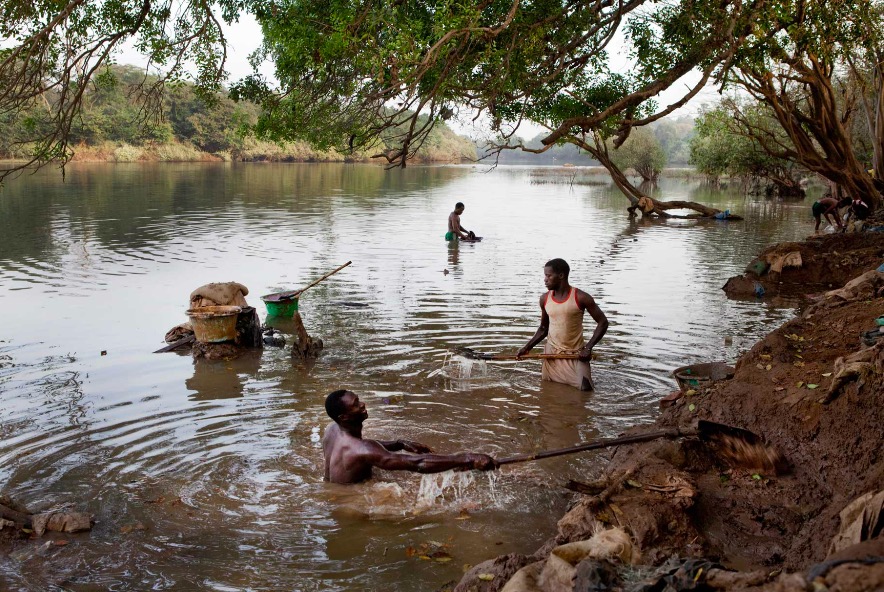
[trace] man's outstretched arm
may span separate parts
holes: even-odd
[[[468,469],[489,470],[497,468],[497,462],[489,455],[468,453],[449,455],[427,454],[396,454],[389,451],[378,442],[364,440],[365,449],[360,456],[360,460],[374,467],[386,470],[404,470],[421,473],[435,473],[453,469],[470,470]]]
[[[431,453],[432,449],[428,446],[417,442],[399,439],[397,440],[385,441],[377,440],[378,443],[390,452],[405,451],[417,454]]]

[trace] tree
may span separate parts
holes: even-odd
[[[755,137],[767,153],[778,158],[798,162],[809,170],[827,178],[850,195],[861,197],[874,208],[879,204],[882,184],[871,177],[855,153],[850,122],[860,98],[846,79],[848,66],[857,56],[874,57],[864,36],[872,29],[880,30],[882,7],[880,0],[792,0],[765,14],[757,27],[777,31],[777,34],[759,35],[739,50],[726,82],[747,92],[752,99],[767,106],[785,134],[788,144],[775,133],[759,133]],[[751,125],[748,115],[736,113],[744,125]],[[880,82],[876,82],[880,102]]]
[[[225,77],[226,40],[221,29],[221,19],[231,24],[245,5],[237,0],[222,0],[180,3],[173,0],[0,0],[0,37],[5,41],[0,53],[0,117],[27,120],[21,131],[22,137],[11,140],[12,145],[32,144],[29,166],[59,160],[63,163],[70,159],[72,134],[75,123],[89,97],[108,75],[108,67],[122,44],[128,41],[149,58],[151,65],[162,74],[150,83],[145,79],[133,99],[140,110],[142,122],[150,121],[161,108],[161,90],[166,81],[192,78],[204,99],[211,102]],[[0,180],[21,168],[16,167],[0,173]],[[185,71],[185,63],[196,69],[192,75]]]
[[[310,138],[344,150],[368,146],[385,130],[398,129],[403,132],[386,140],[394,145],[376,154],[395,166],[404,166],[435,124],[466,108],[471,117],[486,116],[497,138],[490,151],[517,150],[539,153],[561,143],[575,144],[611,170],[613,178],[634,206],[643,196],[607,157],[608,139],[617,147],[627,140],[631,130],[663,118],[693,97],[712,77],[721,74],[769,0],[679,0],[655,3],[640,1],[486,0],[475,4],[398,2],[354,4],[345,0],[294,0],[284,5],[268,4],[256,10],[266,38],[255,62],[268,58],[275,61],[278,90],[257,74],[233,86],[234,95],[258,101],[266,109],[255,130],[261,135],[276,139]],[[619,29],[625,31],[636,67],[625,74],[610,71],[605,48]],[[653,98],[696,67],[702,78],[676,102],[658,110]],[[531,148],[516,140],[521,121],[538,122],[549,130],[540,148]],[[706,216],[719,212],[701,205],[695,209]],[[666,208],[656,201],[653,210],[662,215]]]
[[[766,194],[777,193],[784,196],[804,196],[804,191],[800,184],[802,173],[806,171],[796,161],[775,157],[766,152],[757,137],[778,137],[778,142],[788,144],[788,139],[776,120],[767,112],[763,105],[741,106],[737,101],[725,100],[713,109],[708,110],[696,120],[696,133],[690,142],[691,161],[701,173],[714,178],[724,175],[745,177],[752,181],[768,183]]]
[[[640,175],[644,181],[656,182],[659,175],[666,163],[666,156],[659,142],[653,132],[646,128],[640,128],[633,131],[625,142],[613,152],[611,158],[618,168],[622,170],[630,168]]]
[[[154,63],[167,68],[162,79],[178,79],[187,60],[197,65],[195,80],[208,99],[221,85],[226,44],[219,21],[233,22],[240,12],[253,12],[261,23],[266,41],[254,60],[273,59],[279,88],[255,74],[232,87],[236,97],[254,99],[265,110],[254,131],[270,139],[306,138],[320,144],[348,150],[377,146],[377,138],[392,130],[379,154],[392,165],[404,165],[438,122],[461,113],[485,115],[499,138],[495,150],[521,149],[513,140],[521,122],[527,119],[548,127],[542,150],[561,142],[590,147],[593,133],[621,145],[632,128],[656,121],[686,102],[728,63],[756,20],[755,15],[773,0],[535,0],[485,0],[475,3],[326,0],[227,0],[179,5],[163,0],[158,4],[128,0],[70,0],[66,2],[0,0],[1,33],[15,41],[0,57],[0,113],[30,109],[35,101],[46,101],[48,118],[33,159],[67,158],[70,127],[90,86],[120,44],[131,38]],[[636,66],[627,75],[610,72],[605,49],[620,30],[625,31]],[[702,72],[701,80],[675,103],[658,110],[653,98],[695,67]],[[147,112],[158,103],[151,86],[141,100]]]

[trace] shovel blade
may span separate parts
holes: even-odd
[[[720,457],[731,464],[745,468],[755,469],[777,475],[789,472],[789,463],[780,452],[761,437],[748,430],[701,419],[696,427],[701,440],[711,443]]]

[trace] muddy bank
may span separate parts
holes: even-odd
[[[884,259],[884,234],[878,231],[815,236],[803,242],[777,244],[766,249],[748,265],[744,275],[731,277],[723,287],[726,294],[733,298],[799,295],[821,292],[842,286],[848,281],[864,272],[877,268]]]
[[[824,281],[837,288],[852,280],[848,286],[816,300],[802,314],[770,333],[739,359],[732,379],[694,388],[663,410],[655,425],[630,430],[629,435],[672,427],[688,428],[701,418],[753,431],[783,454],[789,465],[777,475],[771,467],[733,466],[727,451],[694,437],[618,447],[601,477],[588,475],[581,495],[559,523],[557,536],[543,543],[532,556],[506,555],[474,567],[454,589],[460,592],[502,590],[571,590],[574,584],[557,583],[547,575],[552,564],[561,565],[562,545],[588,540],[605,530],[620,529],[628,534],[638,560],[572,554],[571,580],[590,590],[678,590],[682,589],[775,591],[834,590],[859,592],[884,589],[884,461],[884,339],[863,338],[884,312],[884,274],[874,271],[882,262],[884,236],[859,234],[831,236],[771,248],[767,252],[801,252],[803,264],[790,277],[790,288],[813,293]]]

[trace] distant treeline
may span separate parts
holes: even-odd
[[[695,133],[695,119],[692,115],[680,117],[670,117],[656,121],[648,126],[665,154],[667,166],[685,166],[690,164],[690,143]],[[529,153],[516,150],[505,151],[500,154],[499,162],[503,164],[550,164],[599,165],[597,161],[590,159],[586,153],[571,144],[556,145],[542,154]],[[542,133],[524,143],[529,148],[542,148],[541,140],[548,134]]]
[[[118,162],[219,160],[304,162],[317,161],[369,161],[373,153],[384,151],[382,146],[371,152],[345,154],[315,149],[305,142],[274,143],[253,138],[246,130],[258,119],[258,106],[248,102],[235,102],[221,92],[210,106],[198,97],[189,83],[167,85],[157,97],[162,105],[159,116],[145,117],[141,104],[135,99],[140,89],[154,82],[139,68],[131,66],[113,66],[87,90],[82,114],[76,118],[70,131],[70,144],[75,150],[74,159]],[[34,152],[35,142],[50,126],[46,102],[52,97],[35,101],[27,117],[14,119],[8,115],[0,115],[0,159],[26,159]],[[457,135],[440,122],[418,152],[417,162],[457,162],[476,159],[475,148],[471,141]]]

